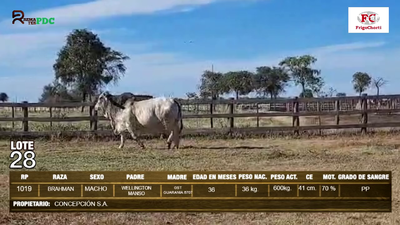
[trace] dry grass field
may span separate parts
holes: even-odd
[[[255,171],[270,170],[314,171],[335,170],[390,170],[393,174],[392,202],[393,213],[387,213],[8,213],[8,207],[9,141],[0,141],[1,154],[0,161],[0,224],[46,224],[57,225],[72,224],[76,225],[91,224],[126,224],[227,224],[231,225],[242,224],[305,224],[309,225],[336,224],[378,224],[382,225],[391,224],[400,224],[400,141],[398,134],[376,134],[365,136],[334,136],[307,138],[242,139],[230,140],[182,139],[182,149],[169,151],[164,148],[165,144],[159,140],[149,140],[144,143],[148,146],[146,150],[140,150],[129,139],[124,150],[117,149],[118,142],[92,142],[80,141],[58,142],[38,141],[36,145],[37,159],[37,165],[36,170],[73,171],[84,170],[88,171],[101,170],[121,171],[130,170],[158,171],[191,170],[237,170],[242,171],[251,170]]]

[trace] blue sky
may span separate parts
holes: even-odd
[[[370,0],[365,1],[345,0],[330,1],[312,0],[303,1],[287,0],[157,0],[103,0],[91,1],[75,0],[43,1],[18,1],[4,0],[0,9],[0,91],[8,93],[12,101],[27,101],[36,102],[42,91],[42,87],[53,80],[54,74],[52,67],[58,50],[63,46],[66,36],[72,29],[87,28],[98,34],[105,44],[125,53],[131,58],[126,64],[128,71],[118,85],[108,87],[109,91],[117,93],[128,91],[135,93],[183,97],[188,92],[197,91],[201,73],[214,65],[214,71],[225,72],[232,70],[247,70],[254,71],[257,66],[274,66],[285,57],[311,54],[319,59],[314,68],[321,69],[327,88],[332,87],[338,91],[353,95],[351,80],[352,74],[358,71],[369,73],[373,77],[382,77],[390,82],[380,92],[384,94],[392,94],[399,93],[398,63],[400,62],[400,34],[398,29],[400,20],[400,2],[393,0],[378,2]],[[382,34],[348,34],[348,13],[349,7],[390,7],[390,33]],[[12,10],[23,10],[26,17],[55,17],[55,24],[35,26],[11,24]],[[294,96],[299,94],[299,88],[291,85],[284,96]],[[368,93],[373,94],[376,90],[370,89]]]

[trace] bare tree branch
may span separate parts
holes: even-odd
[[[379,95],[380,92],[380,88],[386,84],[388,82],[382,78],[378,77],[380,78],[374,79],[373,79],[372,83],[373,85],[377,91],[377,95]]]

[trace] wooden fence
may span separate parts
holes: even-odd
[[[208,105],[209,113],[203,114],[196,114],[184,113],[184,125],[187,120],[196,119],[209,119],[210,123],[210,128],[184,128],[183,133],[188,134],[238,133],[262,133],[280,131],[291,131],[298,135],[300,131],[334,129],[347,129],[352,128],[360,129],[363,133],[367,132],[367,128],[389,128],[400,127],[400,121],[369,123],[369,115],[379,113],[389,115],[393,115],[400,112],[400,108],[397,107],[400,95],[394,95],[372,96],[363,95],[359,96],[324,98],[302,98],[271,100],[272,99],[242,99],[236,100],[232,99],[218,100],[179,100],[183,107],[191,106]],[[8,107],[11,108],[11,117],[4,116],[0,116],[0,131],[0,136],[45,136],[63,133],[70,135],[99,134],[105,134],[112,135],[111,130],[104,130],[98,129],[98,125],[99,121],[108,120],[102,116],[99,116],[93,109],[94,103],[33,103],[23,102],[21,103],[0,103],[0,109]],[[36,122],[49,123],[51,128],[53,123],[58,122],[77,122],[79,121],[87,121],[90,125],[90,129],[74,131],[61,131],[57,130],[37,131],[30,130],[30,122]],[[85,106],[89,108],[87,116],[54,117],[53,113],[56,108],[79,108]],[[311,116],[320,118],[323,116],[331,116],[335,118],[334,124],[324,125],[319,121],[319,124],[315,125],[300,126],[300,117],[310,117]],[[284,117],[291,117],[291,126],[261,126],[259,122],[261,118],[268,117]],[[235,120],[246,117],[252,117],[256,118],[256,126],[252,127],[239,127],[235,126]],[[45,117],[29,116],[31,112],[31,107],[37,107],[48,108],[49,116]],[[342,116],[360,115],[359,122],[350,124],[340,124]],[[284,105],[286,110],[281,110],[265,112],[260,112],[260,105],[269,105],[268,109],[273,109],[276,104]],[[227,127],[216,128],[213,121],[217,118],[224,118],[229,121]],[[255,112],[246,112],[246,110],[240,113],[234,112],[243,105],[255,106]],[[383,100],[388,103],[386,108],[378,108],[373,106],[370,102],[381,102]],[[215,105],[223,105],[226,113],[215,113]],[[322,110],[321,106],[328,103],[333,105],[333,110]],[[12,127],[9,131],[1,125],[4,122],[12,123]],[[15,114],[17,108],[22,109],[22,116],[17,117]],[[22,123],[21,130],[14,130],[16,123]]]

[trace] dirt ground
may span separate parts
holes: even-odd
[[[9,146],[9,141],[0,141],[1,156],[0,161],[0,224],[103,224],[227,224],[231,225],[242,224],[310,224],[320,225],[325,224],[400,224],[400,140],[396,134],[376,134],[368,136],[324,137],[294,139],[290,138],[261,139],[223,140],[189,139],[182,140],[182,149],[170,151],[164,149],[165,144],[159,140],[146,141],[147,150],[139,150],[132,140],[128,140],[125,149],[121,150],[117,148],[119,142],[87,142],[81,141],[59,142],[40,141],[36,143],[37,165],[36,170],[72,171],[85,170],[109,170],[113,171],[126,170],[162,171],[185,170],[217,170],[228,171],[233,170],[244,171],[248,170],[259,171],[281,170],[302,171],[347,170],[351,171],[360,170],[381,170],[392,171],[393,177],[392,199],[392,213],[8,213],[8,202]]]

